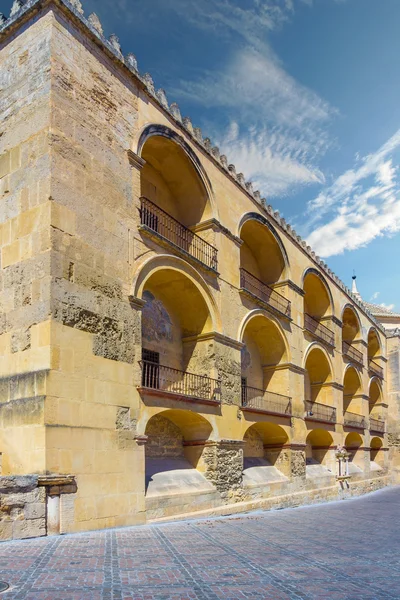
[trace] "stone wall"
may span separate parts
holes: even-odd
[[[47,532],[46,527],[46,491],[44,487],[38,487],[38,476],[9,476],[7,477],[0,477],[0,540],[19,539],[23,539],[35,537],[45,536]]]

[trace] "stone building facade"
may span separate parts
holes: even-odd
[[[390,484],[392,476],[388,456],[386,365],[386,337],[384,328],[280,216],[188,118],[182,118],[178,105],[168,103],[164,90],[156,91],[150,74],[139,74],[134,55],[123,56],[117,37],[104,38],[97,15],[85,16],[79,0],[14,0],[10,19],[0,18],[0,244],[0,450],[2,457],[0,528],[2,538],[71,532],[136,524],[183,515],[204,515],[301,504],[363,493]]]

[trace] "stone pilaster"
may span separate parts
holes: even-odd
[[[244,497],[243,484],[243,441],[224,439],[216,442],[206,442],[202,458],[204,469],[204,473],[208,480],[215,486],[224,502],[229,503],[241,501]]]

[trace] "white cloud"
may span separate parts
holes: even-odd
[[[376,292],[371,296],[370,301],[371,302],[372,302],[378,298],[380,294],[380,292]]]
[[[393,165],[393,153],[400,145],[400,129],[378,151],[365,157],[359,169],[349,169],[330,186],[321,192],[317,198],[309,203],[308,209],[310,214],[309,223],[314,224],[330,213],[330,220],[313,231],[307,237],[308,242],[318,254],[324,257],[340,254],[347,250],[353,250],[365,246],[377,237],[384,235],[391,236],[400,230],[400,188],[397,179],[397,166]]]
[[[182,97],[206,106],[221,109],[231,122],[225,131],[218,127],[218,120],[213,120],[213,137],[230,160],[269,197],[287,193],[295,186],[324,183],[324,176],[315,164],[331,144],[325,128],[335,111],[315,93],[295,81],[283,68],[272,52],[263,55],[255,49],[248,48],[237,51],[223,71],[203,73],[196,81],[182,82],[177,92]]]

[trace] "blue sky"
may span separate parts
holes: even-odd
[[[353,269],[357,272],[359,290],[365,300],[400,307],[400,185],[398,169],[400,162],[400,82],[398,60],[400,53],[400,1],[394,0],[82,0],[86,15],[95,11],[101,19],[106,34],[117,33],[124,53],[132,52],[137,56],[140,72],[151,72],[157,86],[166,89],[169,102],[178,101],[183,115],[188,115],[236,166],[307,240],[346,284],[350,286]],[[0,11],[9,14],[11,0],[0,0]]]

